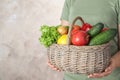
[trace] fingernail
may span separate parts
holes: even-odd
[[[90,76],[87,77],[90,78]]]
[[[57,71],[60,72],[60,70]]]
[[[113,69],[110,67],[108,67],[108,69]]]
[[[111,67],[109,67],[104,71],[107,71],[111,70]]]
[[[99,75],[95,73],[94,73],[93,75]]]
[[[88,78],[92,77],[92,75],[88,75]]]

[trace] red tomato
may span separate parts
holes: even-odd
[[[79,25],[75,25],[74,24],[73,29],[78,30],[82,29],[81,28]]]
[[[73,45],[80,46],[86,45],[88,43],[89,39],[89,35],[84,31],[80,31],[82,30],[78,31],[72,35],[71,40]]]
[[[71,36],[75,34],[77,32],[81,30],[79,30],[73,29],[71,32]]]

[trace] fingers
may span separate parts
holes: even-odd
[[[61,71],[53,65],[51,64],[50,63],[48,60],[47,65],[51,68],[53,68],[51,69],[59,72]]]
[[[115,63],[115,62],[112,58],[109,65],[105,70],[105,72],[99,73],[94,73],[87,76],[90,78],[100,78],[108,75],[116,68]]]
[[[106,72],[101,73],[97,73],[91,74],[87,77],[90,78],[99,78],[109,75],[112,71],[111,70]]]
[[[109,68],[108,66],[105,70],[105,72],[99,73],[95,73],[88,75],[88,78],[99,78],[109,75],[112,71],[113,69],[111,64],[110,63]]]
[[[112,71],[112,67],[110,65],[109,67],[105,69],[105,72]]]
[[[99,78],[109,75],[112,71],[112,66],[110,65],[109,67],[105,69],[105,72],[99,73],[95,73],[88,75],[88,78]]]
[[[51,62],[47,62],[47,65],[52,68],[54,68],[54,66],[49,63]]]
[[[114,61],[111,61],[109,65],[105,70],[105,72],[111,71],[115,69],[115,65]]]

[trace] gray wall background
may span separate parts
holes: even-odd
[[[52,70],[48,67],[46,63],[47,61],[46,48],[39,43],[38,38],[39,38],[41,34],[39,31],[40,25],[46,24],[49,25],[56,25],[60,24],[60,17],[63,5],[64,0],[0,0],[0,80],[62,80],[63,74],[62,72],[57,72]]]

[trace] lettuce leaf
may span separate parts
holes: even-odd
[[[52,44],[57,42],[58,38],[60,37],[60,35],[57,31],[57,27],[59,26],[54,26],[42,25],[40,28],[40,32],[42,33],[40,38],[39,39],[40,43],[46,47],[48,47]]]

